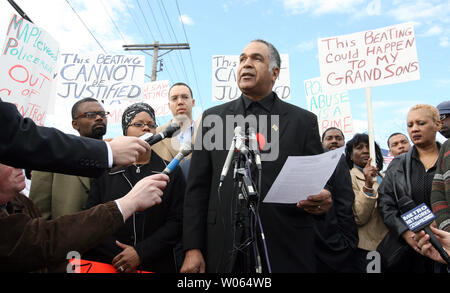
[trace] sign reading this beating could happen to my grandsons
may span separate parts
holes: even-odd
[[[324,88],[329,92],[350,89],[365,88],[369,87],[415,80],[420,80],[419,67],[413,23],[404,23],[399,25],[334,37],[322,38],[318,40],[320,71]]]

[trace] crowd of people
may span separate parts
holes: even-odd
[[[272,44],[259,39],[248,43],[240,55],[236,81],[243,95],[238,99],[206,110],[196,122],[191,115],[195,100],[191,89],[186,83],[176,83],[169,89],[168,104],[174,118],[167,124],[157,127],[154,109],[146,103],[131,104],[124,112],[122,118],[123,136],[103,141],[107,128],[108,113],[96,99],[81,99],[72,106],[72,126],[81,136],[67,135],[55,129],[37,126],[29,119],[21,116],[14,105],[0,100],[0,122],[3,126],[0,138],[0,222],[0,271],[45,272],[66,272],[67,254],[75,250],[85,260],[111,264],[118,273],[131,273],[143,270],[161,273],[285,273],[344,272],[362,273],[374,270],[370,252],[379,252],[375,272],[431,272],[450,273],[448,263],[430,242],[430,234],[410,231],[401,217],[405,200],[428,206],[437,216],[430,228],[446,251],[450,252],[450,154],[448,141],[441,145],[436,139],[437,132],[450,138],[450,100],[437,105],[419,104],[412,107],[405,118],[408,134],[394,133],[387,140],[390,153],[395,157],[383,173],[383,153],[375,142],[375,157],[371,158],[369,136],[359,132],[347,141],[340,129],[332,127],[319,136],[317,117],[310,112],[281,100],[272,89],[281,69],[280,55]],[[317,155],[342,147],[346,148],[334,172],[320,193],[294,204],[267,203],[263,201],[289,156]],[[238,125],[252,141],[252,129],[270,142],[255,149],[234,144],[230,153],[229,141],[235,143]],[[173,138],[163,140],[151,146],[139,137],[158,133],[174,122],[181,126]],[[160,174],[177,155],[181,145],[194,144],[194,151],[170,175]],[[24,169],[32,170],[29,198],[21,193],[25,186]],[[230,157],[237,168],[224,169]],[[401,253],[391,255],[394,246],[401,246]],[[261,158],[262,164],[249,163]]]

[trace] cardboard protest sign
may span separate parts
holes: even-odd
[[[145,83],[142,88],[143,89],[142,96],[142,101],[151,105],[155,112],[156,117],[160,117],[170,115],[172,115],[168,105],[169,101],[169,96],[170,82],[167,80],[160,80],[162,81],[157,81]]]
[[[320,71],[324,88],[329,92],[350,89],[364,88],[416,80],[420,79],[419,67],[413,23],[406,23],[397,25],[340,36],[318,39]]]
[[[320,135],[322,135],[325,130],[330,127],[335,127],[340,129],[344,133],[345,137],[349,138],[353,137],[354,133],[353,122],[351,112],[350,99],[347,91],[336,92],[331,94],[324,92],[320,77],[304,81],[305,93],[307,102],[308,110],[317,115]]]
[[[56,66],[59,53],[59,44],[46,32],[32,23],[14,14],[11,18],[8,26],[6,40],[0,58],[0,97],[4,100],[15,104],[22,116],[31,118],[37,125],[44,125],[50,98],[54,92],[54,81],[57,71]]]
[[[88,55],[72,53],[63,53],[60,58],[59,73],[57,92],[57,97],[65,99],[74,99],[93,98],[104,102],[116,100],[130,99],[132,100],[140,98],[142,91],[141,87],[144,82],[145,64],[145,57],[138,55],[112,55],[100,54]]]
[[[237,84],[237,73],[239,65],[239,55],[214,55],[212,61],[212,97],[213,101],[227,102],[239,98],[241,94]],[[277,93],[278,97],[283,100],[289,100],[291,97],[289,63],[289,55],[285,54],[281,54],[281,68],[279,76],[272,90]]]

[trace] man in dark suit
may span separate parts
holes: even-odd
[[[135,137],[119,137],[108,143],[94,139],[65,134],[57,129],[37,126],[31,119],[22,117],[14,104],[5,102],[0,99],[0,163],[19,168],[91,177],[98,177],[107,169],[115,165],[129,166],[142,154],[150,150],[149,144]]]
[[[237,83],[243,94],[239,99],[210,109],[204,112],[195,145],[190,168],[184,208],[183,235],[183,245],[187,252],[181,272],[251,272],[253,253],[249,253],[249,246],[245,247],[245,225],[239,218],[245,214],[235,214],[239,212],[235,207],[239,201],[234,190],[233,173],[230,169],[219,192],[219,178],[230,146],[222,144],[231,141],[236,123],[226,123],[237,117],[256,118],[258,131],[266,134],[268,144],[263,148],[260,202],[262,201],[282,168],[288,156],[313,155],[323,152],[319,135],[317,119],[315,115],[305,110],[280,100],[272,89],[280,71],[280,58],[278,52],[271,44],[261,40],[254,40],[247,45],[240,56]],[[269,262],[264,264],[264,271],[275,272],[315,272],[313,220],[315,216],[324,212],[321,206],[329,202],[329,193],[303,203],[308,209],[286,204],[260,203],[259,212],[265,236],[265,243],[267,247]]]

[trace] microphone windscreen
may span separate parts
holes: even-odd
[[[257,135],[257,139],[259,147],[259,150],[262,151],[262,148],[263,150],[266,143],[266,138],[262,134],[258,132]]]

